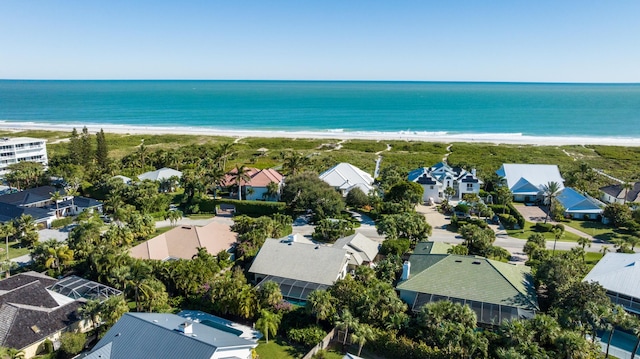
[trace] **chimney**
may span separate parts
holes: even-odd
[[[183,322],[185,323],[180,324],[178,328],[178,331],[184,334],[189,335],[193,334],[193,330],[192,323],[188,322]]]
[[[411,266],[409,261],[405,261],[403,265],[402,270],[401,280],[403,281],[408,279],[410,275],[410,266]]]
[[[476,177],[476,169],[474,168],[472,168],[471,172],[474,177]]]

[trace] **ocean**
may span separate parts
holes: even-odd
[[[283,81],[44,81],[0,80],[0,121],[10,122],[76,125],[111,125],[129,127],[183,127],[227,130],[414,133],[534,136],[640,138],[640,84],[569,84],[523,83],[401,82]]]

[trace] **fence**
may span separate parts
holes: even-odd
[[[321,350],[326,349],[331,341],[334,339],[336,333],[336,329],[334,328],[324,337],[320,343],[319,343],[306,354],[302,359],[311,359],[315,354]]]

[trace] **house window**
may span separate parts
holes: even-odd
[[[430,185],[430,189],[433,190],[434,188],[433,184],[431,187]]]
[[[473,184],[471,183],[467,183],[467,190],[472,190],[473,188]]]

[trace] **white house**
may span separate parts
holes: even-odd
[[[320,174],[319,178],[326,182],[337,190],[341,192],[343,196],[347,196],[348,192],[355,188],[359,188],[367,195],[373,188],[374,179],[371,175],[356,167],[348,163],[341,163]]]
[[[602,193],[601,199],[605,202],[610,204],[617,203],[622,204],[630,202],[640,202],[640,182],[635,182],[630,189],[625,188],[622,184],[611,185],[599,188]]]
[[[454,192],[453,199],[462,199],[464,194],[471,193],[479,194],[483,182],[476,177],[475,169],[470,172],[458,167],[452,167],[443,162],[440,162],[431,167],[424,167],[416,169],[410,172],[408,176],[408,180],[419,184],[424,188],[423,201],[426,202],[432,201],[439,203],[446,198],[445,192],[446,188],[453,188]]]
[[[597,282],[606,289],[607,295],[611,300],[613,304],[620,304],[628,311],[636,314],[640,314],[640,253],[607,253],[593,268],[582,281],[588,282],[592,281]]]
[[[48,162],[46,147],[46,140],[26,137],[9,138],[5,137],[0,139],[0,176],[4,176],[7,172],[7,168],[9,165],[24,161],[38,162],[46,166]]]
[[[557,182],[562,190],[564,187],[564,180],[561,176],[557,165],[533,164],[504,164],[496,172],[500,177],[504,178],[508,187],[514,195],[514,201],[521,202],[534,202],[538,200],[542,200],[543,194],[543,187],[550,182]]]

